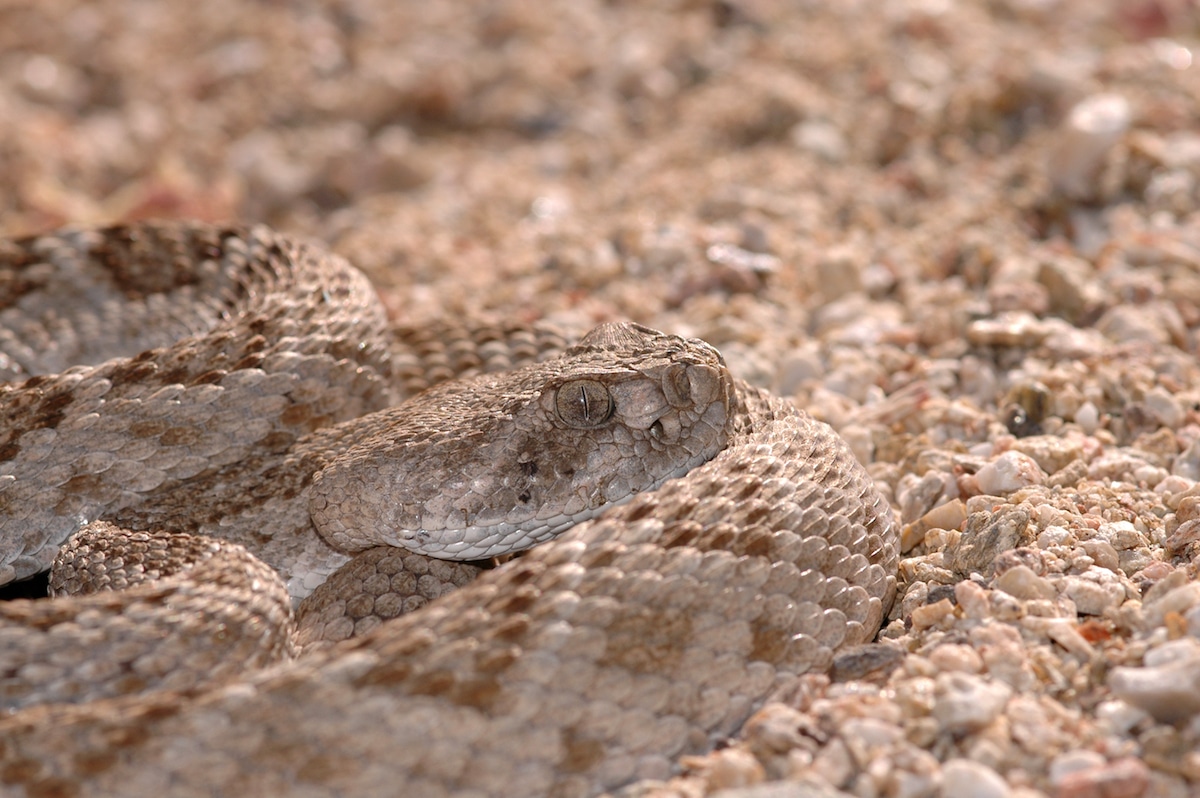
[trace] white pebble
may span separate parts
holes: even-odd
[[[1145,393],[1144,402],[1146,407],[1159,421],[1161,425],[1173,429],[1177,429],[1184,424],[1185,413],[1178,399],[1162,386],[1156,386]]]
[[[1172,469],[1173,475],[1194,482],[1200,478],[1200,439],[1197,439],[1185,450],[1176,457]]]
[[[1123,701],[1114,699],[1103,702],[1097,706],[1096,713],[1097,719],[1106,722],[1114,732],[1121,734],[1128,734],[1133,728],[1147,719],[1147,713]]]
[[[1111,544],[1115,550],[1128,550],[1147,545],[1148,541],[1130,521],[1115,521],[1117,522],[1101,523],[1096,533],[1096,537],[1104,540]]]
[[[1087,199],[1097,195],[1097,183],[1109,152],[1125,133],[1131,123],[1132,113],[1129,102],[1120,95],[1105,93],[1088,97],[1072,108],[1049,154],[1048,169],[1050,179],[1056,189],[1072,199]]]
[[[1008,569],[994,579],[993,587],[1016,598],[1024,600],[1040,599],[1053,600],[1058,593],[1048,580],[1038,576],[1030,567],[1023,565],[1019,565]]]
[[[1085,401],[1078,409],[1075,413],[1074,420],[1086,434],[1093,434],[1099,426],[1099,412],[1095,405],[1090,401]]]
[[[1103,766],[1106,761],[1104,756],[1097,751],[1080,749],[1064,752],[1053,759],[1049,767],[1049,775],[1052,785],[1061,782],[1063,778],[1072,773],[1082,772]]]
[[[1132,473],[1133,481],[1139,484],[1145,484],[1148,488],[1153,488],[1163,481],[1168,475],[1166,469],[1148,464],[1145,464],[1134,469]]]
[[[818,156],[831,163],[839,163],[845,159],[848,148],[846,140],[840,129],[830,122],[822,120],[810,120],[796,125],[791,132],[793,143],[801,149]]]
[[[979,470],[975,475],[980,491],[989,495],[1003,495],[1027,486],[1043,484],[1046,476],[1034,459],[1017,451],[1008,451]]]
[[[938,675],[936,682],[936,701],[931,714],[945,732],[955,734],[981,729],[1000,715],[1012,692],[1008,685],[989,681],[974,675],[958,672],[946,672]]]
[[[1124,587],[1117,582],[1109,581],[1105,583],[1072,575],[1063,579],[1063,592],[1074,602],[1079,613],[1087,615],[1099,616],[1109,609],[1114,609],[1123,602],[1125,595]]]
[[[1007,798],[1010,794],[1010,789],[1002,777],[993,770],[980,763],[965,759],[958,758],[947,761],[942,770],[942,781],[940,794],[946,798]]]
[[[1058,526],[1051,526],[1044,529],[1039,535],[1037,541],[1038,547],[1044,550],[1049,549],[1055,546],[1068,545],[1073,545],[1075,541],[1075,537],[1068,529]]]

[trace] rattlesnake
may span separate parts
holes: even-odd
[[[399,403],[426,382],[528,360],[557,347],[553,334],[511,328],[401,333],[391,328],[368,281],[345,261],[266,229],[150,223],[0,243],[0,448],[0,582],[44,572],[69,536],[79,563],[63,565],[54,583],[86,591],[161,576],[118,592],[4,604],[0,639],[0,684],[11,708],[0,724],[0,782],[6,795],[292,795],[589,794],[669,773],[680,755],[709,748],[797,673],[828,667],[836,649],[873,636],[895,591],[897,535],[889,506],[837,434],[783,400],[731,378],[720,356],[709,345],[627,324],[602,325],[561,355],[501,373],[454,380]],[[468,560],[554,538],[402,618],[382,620],[425,599],[397,599],[401,582],[433,597],[467,573],[408,549]],[[313,589],[304,633],[352,639],[313,645],[295,660],[287,611]],[[222,615],[210,605],[248,592],[252,603]],[[191,649],[167,633],[194,624],[201,642]],[[243,674],[224,667],[239,656],[259,668]],[[242,651],[242,635],[259,638],[253,654]],[[176,564],[177,549],[200,562]]]

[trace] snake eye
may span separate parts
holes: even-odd
[[[614,407],[611,395],[606,387],[596,380],[578,379],[566,382],[558,388],[555,401],[556,411],[561,420],[569,426],[584,429],[597,427],[605,422],[611,417]]]

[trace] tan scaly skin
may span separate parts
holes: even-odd
[[[897,536],[890,509],[837,434],[789,404],[732,379],[712,347],[630,325],[603,325],[558,358],[500,375],[452,382],[398,405],[429,353],[390,331],[369,284],[343,261],[260,228],[224,230],[197,225],[145,225],[0,243],[0,364],[13,381],[0,394],[0,579],[44,571],[66,539],[82,527],[54,583],[86,591],[137,582],[126,590],[2,607],[0,682],[14,709],[0,724],[0,786],[6,794],[318,795],[591,794],[640,778],[668,776],[679,755],[701,752],[737,728],[770,693],[800,673],[829,666],[835,650],[873,637],[895,590]],[[467,574],[423,555],[482,556],[554,537],[410,615],[385,620]],[[541,333],[462,334],[487,362],[516,341],[518,362],[537,355]],[[357,636],[290,659],[289,595],[301,599],[306,638]],[[243,658],[259,670],[218,668]],[[559,535],[557,526],[601,513]]]

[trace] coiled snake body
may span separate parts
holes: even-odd
[[[420,358],[393,333],[366,278],[337,258],[266,230],[183,224],[146,224],[0,243],[0,469],[0,582],[44,572],[70,538],[51,585],[90,594],[0,605],[0,692],[10,708],[0,722],[0,793],[79,795],[585,795],[670,772],[676,759],[733,732],[770,693],[799,673],[828,666],[836,649],[873,636],[895,591],[897,536],[888,505],[837,434],[784,401],[733,379],[712,347],[632,325],[603,325],[557,358],[498,374],[448,382],[401,403],[405,384],[420,384]],[[540,546],[411,613],[391,617],[465,579],[456,565],[426,558],[476,559],[541,542]],[[477,363],[507,361],[515,340],[536,354],[536,340],[512,331],[454,339]],[[294,654],[289,606],[300,600],[303,634],[346,639]]]

